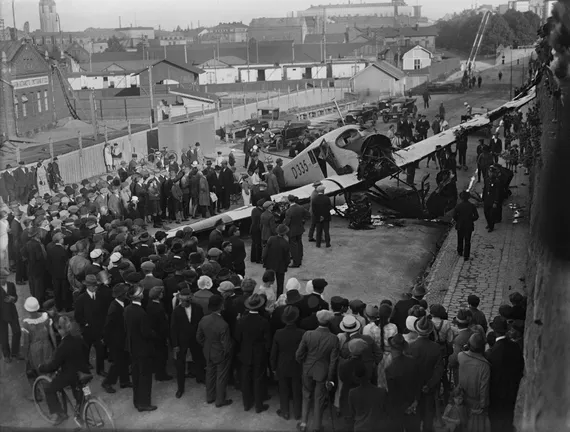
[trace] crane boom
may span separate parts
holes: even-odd
[[[488,23],[492,14],[492,11],[486,11],[483,16],[477,33],[474,42],[468,59],[466,65],[466,69],[470,77],[473,72],[475,65],[475,60],[481,45],[485,30]]]

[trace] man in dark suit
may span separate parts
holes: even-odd
[[[290,205],[285,214],[284,224],[288,226],[290,231],[289,234],[289,241],[291,258],[293,262],[292,267],[301,267],[303,256],[303,247],[302,238],[304,231],[304,222],[311,217],[310,212],[296,202],[298,201],[297,197],[293,195],[289,195],[288,198]]]
[[[210,313],[202,318],[199,323],[196,338],[198,342],[203,348],[203,352],[206,363],[206,391],[208,403],[215,403],[218,408],[232,404],[232,399],[226,399],[226,389],[229,376],[232,351],[232,340],[228,325],[221,316],[220,313],[223,307],[223,298],[217,295],[212,295],[208,301],[208,309]]]
[[[277,226],[275,216],[272,212],[275,203],[271,201],[265,201],[263,205],[263,212],[260,218],[261,236],[262,244],[264,248],[268,241],[270,237],[276,235],[276,230]]]
[[[0,343],[5,361],[10,362],[12,358],[23,359],[19,352],[20,348],[21,328],[20,328],[18,312],[17,313],[16,304],[18,297],[16,287],[13,282],[7,282],[7,278],[10,273],[7,269],[3,268],[0,271]],[[9,343],[9,339],[8,326],[10,326],[12,333],[12,344]]]
[[[96,373],[101,376],[106,377],[107,375],[104,369],[104,363],[105,349],[102,340],[108,301],[103,293],[98,291],[99,283],[95,275],[90,274],[85,277],[84,283],[86,290],[76,298],[74,315],[75,321],[80,325],[84,343],[84,355],[88,365],[92,345],[95,349],[96,355]]]
[[[223,160],[221,166],[221,170],[219,178],[220,187],[221,191],[221,208],[224,210],[228,210],[230,206],[230,197],[232,190],[234,187],[234,178],[232,170],[228,166],[228,162],[225,160]]]
[[[149,319],[150,326],[157,336],[154,340],[153,367],[156,381],[168,381],[172,380],[172,376],[168,375],[166,369],[168,358],[168,351],[169,325],[168,318],[162,303],[162,298],[164,294],[164,288],[160,286],[156,286],[151,289],[149,293],[149,301],[146,307],[146,311]]]
[[[52,279],[52,285],[54,292],[55,301],[58,311],[68,310],[71,306],[70,290],[67,275],[67,265],[70,258],[70,254],[64,243],[65,239],[64,235],[60,231],[53,236],[52,241],[47,247],[47,267]]]
[[[222,250],[222,245],[224,241],[223,233],[224,227],[224,223],[221,218],[216,220],[214,228],[209,236],[208,246],[208,250],[215,248]]]
[[[455,208],[453,216],[456,223],[457,237],[457,251],[460,256],[463,256],[465,261],[469,260],[470,255],[471,241],[471,237],[474,230],[474,222],[479,219],[479,215],[476,206],[468,200],[471,197],[468,191],[463,191],[460,195],[461,201]]]
[[[15,169],[12,173],[16,190],[16,194],[15,198],[22,204],[27,203],[28,193],[28,170],[25,166],[25,164],[22,160],[19,164],[19,167]]]
[[[133,388],[133,399],[134,405],[140,412],[149,411],[153,411],[158,408],[151,404],[152,378],[152,353],[154,348],[153,341],[157,336],[151,328],[148,316],[142,306],[143,290],[141,286],[135,286],[133,294],[131,295],[132,303],[125,308],[124,314],[126,334],[126,346],[131,356]]]
[[[325,245],[327,247],[331,247],[330,240],[330,222],[332,218],[331,215],[332,206],[328,197],[324,194],[325,190],[325,186],[321,185],[316,188],[318,195],[313,199],[312,206],[312,214],[316,221],[316,246],[320,248],[324,231]]]
[[[302,382],[301,378],[302,372],[301,366],[296,360],[295,356],[305,330],[297,328],[296,322],[299,318],[300,311],[297,307],[287,305],[283,311],[281,318],[282,322],[285,324],[285,328],[277,330],[274,337],[270,356],[271,368],[275,373],[278,380],[279,385],[280,408],[276,414],[288,421],[290,417],[289,402],[290,396],[292,396],[293,404],[293,412],[296,420],[300,420],[302,411]]]
[[[506,337],[508,330],[508,323],[504,317],[496,316],[490,326],[495,333],[496,337],[495,343],[487,357],[491,365],[491,373],[489,395],[490,399],[489,414],[492,432],[511,432],[515,430],[513,425],[516,400],[520,382],[524,373],[524,359],[519,345]]]
[[[324,291],[328,283],[325,279],[318,278],[312,280],[311,283],[313,287],[313,293],[304,296],[303,300],[300,305],[301,315],[302,319],[303,318],[309,317],[313,308],[308,307],[311,301],[311,299],[316,299],[318,303],[317,310],[329,310],[329,303],[325,301],[323,297]]]
[[[488,232],[492,232],[494,229],[495,223],[499,221],[497,217],[502,204],[502,196],[503,194],[501,185],[497,170],[493,166],[489,167],[483,190],[483,205],[485,218],[487,222],[487,227]]]
[[[52,418],[53,425],[59,425],[69,417],[63,410],[57,393],[68,386],[75,387],[78,381],[78,372],[88,374],[89,370],[83,355],[81,337],[72,335],[72,323],[69,317],[62,316],[58,318],[57,328],[62,339],[55,351],[49,363],[40,365],[38,369],[40,373],[48,373],[57,372],[48,386],[44,388],[46,399]]]
[[[263,260],[264,268],[274,271],[276,275],[277,287],[277,298],[283,293],[285,273],[287,271],[290,260],[290,251],[289,244],[285,236],[289,233],[289,229],[286,225],[282,224],[277,227],[277,235],[271,236],[268,241],[263,251]]]
[[[270,329],[269,321],[258,312],[264,307],[266,301],[265,297],[254,293],[244,303],[249,312],[238,321],[236,330],[235,339],[239,347],[239,358],[242,370],[241,382],[244,410],[249,411],[254,405],[257,414],[267,410],[269,406],[263,403],[266,391],[267,354],[271,348]]]
[[[204,174],[208,183],[210,193],[214,193],[217,197],[217,202],[212,202],[210,208],[211,215],[215,215],[217,213],[216,210],[220,205],[219,193],[220,193],[219,168],[217,170],[212,168],[211,169],[211,165],[204,170]]]
[[[185,390],[186,364],[186,357],[188,350],[191,353],[194,367],[193,375],[196,376],[196,381],[201,384],[205,379],[204,372],[205,362],[196,335],[199,324],[204,315],[202,307],[191,302],[191,294],[190,289],[186,288],[179,292],[178,297],[180,303],[173,311],[171,319],[171,342],[174,354],[177,374],[177,387],[176,398],[180,398],[183,394]]]
[[[21,249],[25,244],[22,240],[23,231],[20,219],[23,213],[17,206],[13,211],[14,216],[10,224],[12,242],[14,254],[13,260],[14,259],[16,268],[15,270],[16,284],[19,285],[24,284],[27,279],[26,269],[26,265],[22,257]]]
[[[313,429],[321,431],[322,417],[327,397],[327,392],[333,388],[333,382],[335,378],[339,353],[339,339],[329,331],[328,326],[333,316],[333,312],[326,310],[321,310],[316,314],[320,326],[315,330],[305,332],[295,356],[297,361],[302,364],[303,368],[302,376],[303,388],[302,419],[296,428],[301,432],[305,432],[307,428],[311,400],[313,399],[314,405],[313,413],[314,417]]]
[[[498,136],[497,134],[494,134],[491,140],[490,145],[494,160],[494,163],[498,163],[499,156],[500,156],[503,150],[502,141]]]
[[[146,261],[141,264],[141,270],[144,275],[144,277],[139,283],[143,288],[144,291],[142,304],[145,309],[147,305],[149,300],[149,294],[151,289],[155,287],[164,287],[164,281],[154,276],[153,272],[156,268],[155,264],[151,261]]]
[[[37,298],[38,301],[41,305],[45,299],[45,277],[47,270],[47,253],[40,239],[40,232],[38,228],[33,227],[28,230],[28,235],[29,239],[26,244],[26,249],[25,251],[28,265],[27,270],[29,281],[30,292],[32,296]]]
[[[410,333],[406,326],[406,321],[408,314],[409,309],[416,305],[418,305],[423,298],[427,294],[424,286],[418,283],[413,289],[411,293],[411,297],[406,299],[400,300],[396,303],[393,309],[391,318],[391,322],[397,326],[399,333],[404,334]]]
[[[251,242],[252,240],[251,246],[250,259],[252,263],[261,263],[262,257],[262,248],[261,225],[261,216],[263,212],[263,208],[264,200],[260,200],[254,204],[257,206],[252,209],[251,218],[251,224],[250,228]]]
[[[397,334],[389,339],[389,344],[392,354],[392,363],[386,367],[386,378],[389,396],[388,401],[388,407],[392,420],[392,430],[420,431],[420,422],[419,417],[416,413],[417,405],[421,390],[419,381],[417,363],[413,356],[407,355],[408,345],[402,334]]]
[[[414,322],[414,328],[418,335],[418,339],[414,343],[410,345],[409,352],[416,361],[418,368],[418,376],[421,392],[418,404],[418,411],[420,420],[423,424],[423,431],[428,432],[432,432],[435,415],[435,404],[436,396],[444,371],[443,361],[440,346],[435,342],[428,339],[434,330],[434,325],[430,317],[425,316]]]
[[[110,356],[112,363],[109,369],[107,377],[103,380],[102,385],[103,389],[108,393],[116,393],[114,386],[118,378],[120,385],[120,389],[132,387],[129,374],[129,355],[125,347],[126,335],[124,317],[124,311],[127,300],[126,296],[129,288],[127,284],[120,283],[114,286],[112,293],[114,300],[109,307],[105,321],[104,328],[104,341],[109,350]]]

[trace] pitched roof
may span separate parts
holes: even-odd
[[[161,63],[165,63],[170,65],[197,75],[205,72],[204,70],[194,66],[183,63],[180,64],[166,59],[155,61],[147,66],[155,66]],[[146,67],[143,67],[136,75],[146,71]]]
[[[22,41],[0,41],[0,53],[3,52],[5,53],[7,62],[11,62],[18,51],[22,46],[25,43]]]
[[[274,18],[267,18],[264,17],[260,18],[253,18],[249,26],[251,28],[283,27],[299,26],[303,25],[304,21],[302,17],[296,17]]]
[[[229,55],[227,56],[220,56],[219,55],[218,60],[228,65],[234,66],[237,65],[243,65],[247,63],[244,59],[241,58],[236,56]]]
[[[220,28],[218,29],[225,28],[248,28],[248,26],[240,22],[232,22],[230,23],[221,23],[211,28]]]
[[[436,26],[422,27],[416,27],[386,28],[381,28],[371,29],[371,31],[386,38],[396,38],[400,36],[405,37],[421,37],[438,36],[438,30]]]
[[[433,56],[433,53],[425,48],[418,44],[417,45],[413,47],[407,51],[402,55],[404,55],[414,50],[419,49],[420,49],[426,52],[431,56]]]
[[[352,79],[356,79],[359,75],[371,68],[374,68],[381,71],[397,80],[403,79],[406,76],[404,72],[399,69],[391,64],[383,60],[381,60],[376,62],[372,63],[367,67],[356,74]]]

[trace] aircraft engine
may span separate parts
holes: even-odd
[[[359,180],[372,184],[396,172],[398,168],[394,160],[392,144],[389,138],[381,134],[374,134],[367,137],[362,145],[357,176]]]

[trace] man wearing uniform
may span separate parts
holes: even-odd
[[[501,185],[494,169],[490,169],[489,174],[485,180],[483,192],[484,213],[487,223],[486,229],[487,227],[488,232],[493,232],[496,219],[497,209],[501,204]]]

